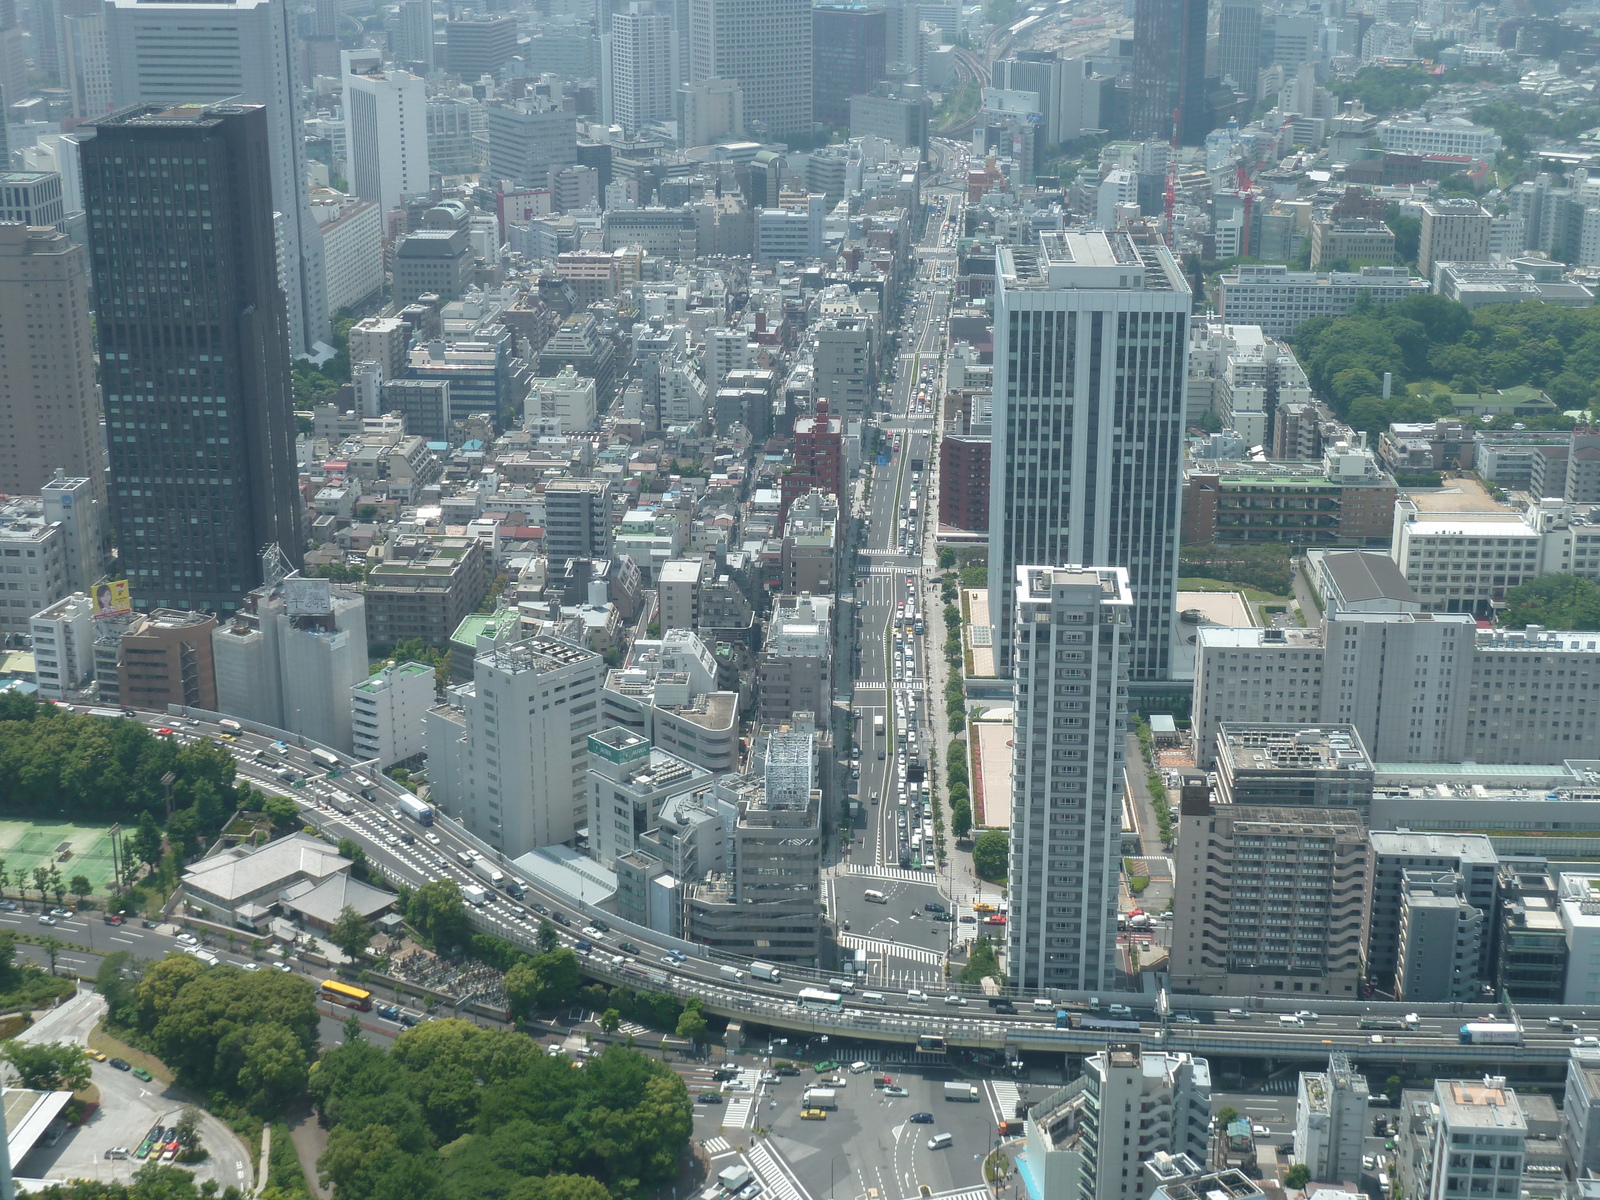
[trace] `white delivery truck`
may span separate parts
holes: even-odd
[[[945,1101],[971,1102],[975,1103],[979,1101],[979,1090],[976,1086],[962,1082],[947,1082],[942,1085]]]
[[[750,964],[749,971],[753,978],[775,983],[781,980],[780,970],[775,966],[763,962],[755,961]]]
[[[463,898],[469,903],[479,907],[486,905],[488,898],[488,892],[483,888],[474,884],[468,884],[461,889]]]
[[[503,889],[505,879],[503,874],[491,861],[479,856],[474,858],[471,868],[476,875],[497,890]]]
[[[813,1108],[827,1110],[836,1110],[838,1106],[836,1090],[830,1088],[809,1088],[803,1095],[802,1108]]]

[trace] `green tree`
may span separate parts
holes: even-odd
[[[251,1110],[263,1115],[279,1112],[287,1105],[305,1094],[308,1072],[307,1047],[288,1026],[266,1021],[253,1027],[244,1034],[241,1060],[237,1075],[237,1090],[245,1095]]]
[[[137,827],[129,841],[129,847],[135,858],[153,868],[160,862],[162,851],[162,835],[151,812],[147,811],[140,814]]]
[[[514,964],[505,974],[503,984],[509,1010],[513,1019],[519,1021],[527,1020],[537,1011],[542,985],[538,972],[529,960],[524,959]]]
[[[1002,977],[1003,973],[991,942],[987,937],[979,937],[973,943],[967,964],[963,968],[958,977],[960,982],[968,984],[980,984],[984,979]]]
[[[514,1184],[507,1194],[507,1200],[609,1200],[610,1194],[603,1184],[590,1177],[568,1174],[557,1174],[541,1178],[523,1179]]]
[[[458,884],[452,879],[430,881],[411,894],[407,915],[413,926],[441,952],[449,953],[464,947],[470,939],[470,928],[464,901]]]
[[[1005,878],[1008,868],[1009,840],[1006,830],[990,829],[979,835],[973,846],[973,867],[980,878],[995,881]]]
[[[339,839],[337,845],[337,851],[340,856],[349,860],[357,867],[365,866],[367,860],[364,850],[353,838],[346,837]]]
[[[1237,1109],[1231,1106],[1225,1106],[1215,1114],[1216,1123],[1218,1130],[1225,1130],[1227,1126],[1239,1119],[1240,1115]]]
[[[699,997],[692,997],[677,1021],[676,1035],[697,1045],[707,1027],[707,1021],[701,1011]]]
[[[41,906],[45,903],[47,896],[47,890],[49,886],[49,870],[43,866],[38,866],[32,869],[32,877],[35,891],[39,893]]]
[[[77,900],[80,907],[93,891],[93,884],[86,875],[80,873],[73,876],[70,881],[70,890]]]
[[[1302,1189],[1310,1182],[1311,1174],[1309,1166],[1303,1163],[1295,1163],[1289,1167],[1284,1176],[1284,1186],[1293,1189]]]
[[[1533,624],[1557,630],[1600,630],[1600,584],[1575,575],[1556,573],[1539,576],[1507,591],[1504,624],[1511,629]]]
[[[55,898],[58,906],[63,903],[67,890],[58,867],[52,863],[49,868],[48,877],[48,886]]]
[[[125,1010],[131,1005],[135,997],[135,986],[123,973],[130,971],[133,955],[127,951],[120,951],[109,955],[102,961],[97,969],[95,980],[96,990],[105,1002],[109,1019],[114,1023],[127,1020],[129,1015]]]
[[[23,1087],[43,1091],[78,1091],[87,1085],[91,1076],[92,1063],[83,1047],[65,1042],[32,1044],[13,1039],[0,1044],[0,1056],[16,1070]]]
[[[352,959],[359,959],[366,951],[371,939],[371,926],[366,917],[349,905],[344,905],[328,936],[331,942]]]
[[[621,1022],[621,1016],[618,1010],[614,1008],[609,1008],[602,1013],[599,1022],[600,1030],[609,1035],[613,1035],[619,1030]]]
[[[55,975],[59,957],[66,944],[54,936],[48,935],[40,939],[39,945],[45,952],[49,961],[49,969],[51,976]]]
[[[559,936],[555,927],[549,920],[541,919],[536,935],[537,943],[541,951],[546,952],[554,950],[559,944]]]
[[[275,828],[283,829],[292,828],[299,824],[299,811],[293,800],[285,796],[277,795],[267,795],[262,805],[262,812]]]

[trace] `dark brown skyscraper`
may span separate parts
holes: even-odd
[[[1179,114],[1178,140],[1185,145],[1200,144],[1210,130],[1205,84],[1207,21],[1207,0],[1136,0],[1130,131],[1135,138],[1171,139],[1174,110]]]
[[[255,105],[185,106],[139,105],[100,119],[82,145],[82,175],[101,352],[100,374],[110,443],[112,519],[136,607],[231,612],[261,580],[262,547],[276,542],[296,566],[302,549],[285,302],[276,260],[266,112]]]
[[[818,3],[813,9],[813,54],[814,106],[816,120],[831,124],[846,124],[849,120],[849,101],[852,96],[868,94],[885,76],[887,37],[887,13],[882,9],[861,3]]]

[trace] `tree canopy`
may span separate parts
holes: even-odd
[[[270,971],[249,972],[230,966],[207,967],[188,955],[174,954],[148,967],[135,990],[135,1021],[162,1059],[177,1071],[180,1080],[203,1091],[218,1090],[239,1099],[259,1114],[280,1111],[283,1104],[304,1093],[309,1065],[314,1052],[319,1017],[312,984],[301,976]]]
[[[238,807],[245,790],[235,785],[235,760],[229,751],[204,739],[181,745],[176,739],[153,736],[139,721],[118,721],[76,713],[12,692],[0,696],[0,811],[8,813],[58,813],[76,820],[137,820],[150,813],[152,820],[167,813],[166,791],[161,778],[171,772],[173,807],[191,812],[195,830],[213,831]]]
[[[328,1148],[318,1166],[340,1200],[608,1200],[642,1196],[672,1179],[692,1128],[691,1108],[685,1084],[671,1069],[632,1050],[615,1045],[577,1070],[565,1056],[551,1057],[521,1033],[485,1030],[458,1019],[433,1020],[400,1035],[388,1053],[361,1039],[351,1040],[323,1055],[311,1072],[310,1091],[330,1130]]]
[[[1005,877],[1008,869],[1009,839],[1005,830],[991,829],[981,833],[975,841],[973,849],[973,863],[975,872],[982,878],[989,880],[999,880]]]
[[[13,1038],[0,1045],[0,1056],[16,1070],[23,1087],[43,1091],[78,1091],[88,1084],[91,1074],[91,1062],[83,1047],[75,1043],[25,1043]]]
[[[1507,606],[1502,622],[1507,628],[1520,628],[1532,624],[1555,630],[1600,630],[1600,584],[1576,575],[1557,573],[1542,575],[1509,590],[1506,595]]]
[[[1480,393],[1526,385],[1545,391],[1560,409],[1583,408],[1600,403],[1600,310],[1569,309],[1538,302],[1492,306],[1470,311],[1458,303],[1434,294],[1409,297],[1377,311],[1369,306],[1340,318],[1313,318],[1299,325],[1293,343],[1313,390],[1356,428],[1378,433],[1393,421],[1427,420],[1454,412],[1448,393]],[[1383,374],[1392,375],[1391,399],[1381,399]]]

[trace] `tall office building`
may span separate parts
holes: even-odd
[[[671,121],[675,118],[677,88],[680,83],[678,33],[669,5],[637,1],[612,14],[610,31],[601,36],[602,97],[606,122],[621,125],[630,137],[649,123]]]
[[[687,147],[708,145],[720,139],[738,139],[744,135],[743,94],[737,83],[731,80],[707,79],[681,84],[679,92],[682,108],[680,127],[680,146]]]
[[[323,277],[322,244],[308,201],[289,5],[283,0],[198,0],[106,0],[106,37],[110,55],[113,102],[119,109],[136,104],[226,103],[264,106],[270,157],[271,207],[282,216],[278,228],[279,272],[287,306],[290,349],[295,355],[310,352],[313,343],[326,337],[329,321]]]
[[[1205,89],[1207,21],[1207,0],[1136,0],[1130,127],[1135,137],[1168,140],[1173,136],[1173,113],[1178,113],[1178,140],[1185,145],[1201,144],[1210,130]]]
[[[1189,285],[1165,247],[1136,245],[1124,232],[1043,232],[1037,248],[1001,247],[997,253],[993,438],[990,493],[990,600],[1002,673],[1009,673],[1013,591],[1019,564],[1098,563],[1126,569],[1133,602],[1129,679],[1148,681],[1166,679],[1175,588],[1188,346]]]
[[[399,9],[400,22],[398,44],[394,51],[394,57],[401,62],[426,74],[430,74],[438,67],[434,41],[434,17],[432,0],[402,0]]]
[[[298,566],[302,544],[286,322],[273,235],[269,109],[258,105],[174,108],[143,104],[100,119],[80,146],[111,465],[111,513],[136,607],[233,611],[262,580],[259,552],[274,542]]]
[[[88,269],[85,251],[54,228],[0,222],[0,493],[38,495],[58,468],[90,481],[89,495],[103,523],[106,494],[94,376],[95,358],[88,294]]]
[[[1007,930],[1011,983],[1023,989],[1101,989],[1116,983],[1116,915],[1128,669],[1132,651],[1130,618],[1136,607],[1125,570],[1091,567],[1017,566],[1013,614],[1016,682],[1010,877],[1012,909]]]
[[[690,59],[692,80],[731,79],[738,83],[744,95],[744,118],[752,133],[771,139],[810,134],[813,117],[813,30],[810,0],[690,0]]]
[[[104,115],[112,110],[113,96],[105,14],[104,9],[90,13],[63,13],[60,19],[60,46],[62,82],[71,94],[73,117],[86,119]]]
[[[407,198],[429,192],[426,83],[421,77],[399,70],[387,70],[354,60],[361,52],[344,51],[343,55],[346,146],[350,183],[356,195],[377,202],[383,214],[401,206]]]
[[[1218,69],[1221,76],[1232,80],[1236,88],[1254,101],[1256,97],[1262,50],[1262,17],[1260,0],[1221,0],[1218,27]]]
[[[849,122],[850,97],[869,93],[885,76],[887,52],[887,15],[884,9],[857,3],[819,3],[813,10],[813,79],[816,119],[833,126]]]

